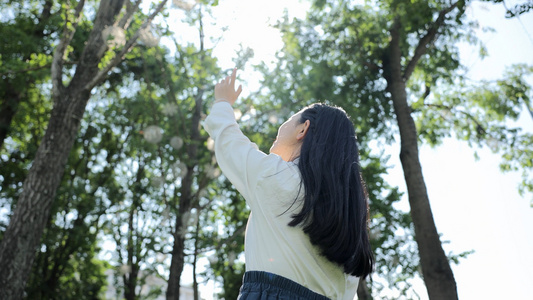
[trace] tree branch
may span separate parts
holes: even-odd
[[[37,66],[19,70],[7,70],[6,72],[2,73],[0,73],[0,77],[1,77],[14,74],[23,73],[40,70],[42,69],[46,69],[52,66],[50,65],[52,64],[46,64],[48,65]]]
[[[366,62],[363,62],[363,65],[367,66],[370,70],[375,71],[381,70],[381,67],[376,64],[372,63],[368,61],[364,61]]]
[[[232,235],[220,241],[215,247],[215,249],[217,252],[221,249],[223,245],[228,245],[240,236],[245,232],[247,223],[244,223],[234,231]]]
[[[121,18],[117,25],[119,27],[125,29],[130,25],[134,12],[138,9],[140,4],[142,0],[138,0],[133,4],[128,0],[126,3],[126,11],[125,15]]]
[[[452,107],[446,105],[440,104],[434,104],[424,103],[425,106],[438,108],[441,109],[445,109],[451,112],[456,112],[464,115],[473,122],[476,126],[476,133],[480,135],[484,135],[488,133],[481,123],[471,114],[467,112],[461,110],[457,110]]]
[[[69,22],[68,15],[68,7],[65,13],[67,17],[65,22],[63,35],[59,43],[56,47],[54,52],[53,57],[51,68],[52,90],[52,96],[54,100],[58,99],[61,92],[64,88],[62,81],[63,72],[62,68],[63,66],[63,62],[66,50],[72,39],[76,30],[76,27],[80,19],[81,13],[85,3],[85,0],[80,0],[77,5],[75,10],[74,17],[74,22]]]
[[[0,77],[5,76],[16,74],[29,72],[41,70],[50,68],[53,65],[51,64],[46,64],[46,65],[31,67],[25,69],[15,70],[7,70],[6,72],[0,73]],[[79,62],[67,61],[63,61],[63,64],[72,65],[76,64]]]
[[[87,83],[85,87],[86,90],[91,90],[95,86],[105,79],[108,72],[117,65],[123,60],[125,55],[134,47],[136,42],[140,35],[140,32],[149,26],[157,14],[162,11],[164,6],[168,0],[163,0],[156,9],[148,18],[143,24],[135,33],[126,43],[122,50],[104,67],[94,76],[92,80]]]
[[[426,82],[424,94],[421,97],[419,101],[421,101],[423,103],[428,96],[430,95],[431,91],[431,86]]]
[[[457,1],[447,8],[439,12],[438,18],[430,27],[425,36],[420,39],[418,44],[414,52],[413,56],[409,62],[405,70],[403,77],[404,81],[408,80],[412,74],[416,65],[420,59],[426,52],[428,48],[428,45],[434,41],[439,29],[444,22],[446,15],[450,12],[457,7],[460,1]]]
[[[369,61],[370,60],[365,60],[367,61],[363,62],[363,65],[367,66],[370,70],[375,71],[381,70],[382,68],[378,65]],[[363,47],[364,44],[361,40],[359,33],[357,29],[354,29],[354,34],[356,42],[356,43],[362,47]]]
[[[530,115],[532,118],[533,120],[533,111],[532,107],[531,107],[526,99],[522,98],[523,101],[525,105],[527,110],[529,111]]]
[[[53,1],[49,0],[47,0],[44,5],[43,8],[42,12],[39,18],[38,19],[38,24],[42,24],[50,18],[51,14],[51,9],[53,5]],[[42,34],[42,30],[38,30],[41,31],[38,33]]]

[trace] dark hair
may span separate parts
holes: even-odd
[[[301,211],[292,215],[292,220],[288,225],[295,226],[300,224],[312,243],[320,249],[322,254],[329,260],[343,266],[345,273],[364,278],[372,272],[374,261],[368,235],[368,202],[366,190],[361,176],[360,169],[356,136],[353,124],[344,111],[340,108],[317,103],[302,110],[300,123],[310,120],[310,125],[302,145],[298,165],[305,194]]]

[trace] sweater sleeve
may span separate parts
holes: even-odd
[[[282,160],[278,156],[268,155],[258,149],[257,145],[251,142],[241,131],[235,119],[232,106],[226,102],[219,102],[214,104],[209,114],[204,123],[204,127],[214,141],[214,148],[217,162],[223,173],[243,196],[249,203],[253,196],[253,191],[261,177],[261,174],[277,164],[276,160]]]

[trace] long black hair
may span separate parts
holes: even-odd
[[[292,215],[292,220],[288,226],[301,225],[305,233],[310,237],[310,241],[321,250],[322,254],[329,260],[343,266],[345,273],[364,278],[372,272],[374,261],[368,235],[368,198],[360,170],[358,148],[354,126],[345,112],[340,108],[317,103],[305,108],[301,114],[300,123],[310,120],[310,124],[302,145],[298,164],[304,190],[303,206],[300,212]]]

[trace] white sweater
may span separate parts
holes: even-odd
[[[318,249],[310,243],[308,236],[298,227],[291,227],[287,225],[291,220],[291,214],[300,209],[301,200],[291,207],[300,190],[300,175],[296,163],[286,162],[275,154],[268,155],[263,152],[242,133],[235,119],[232,106],[226,102],[219,102],[214,104],[209,115],[205,121],[204,127],[215,142],[215,153],[217,161],[223,173],[243,196],[251,209],[245,236],[245,253],[246,271],[267,271],[290,279],[314,291],[331,299],[348,300],[354,299],[359,279],[344,273],[341,266],[331,262],[319,254]]]

